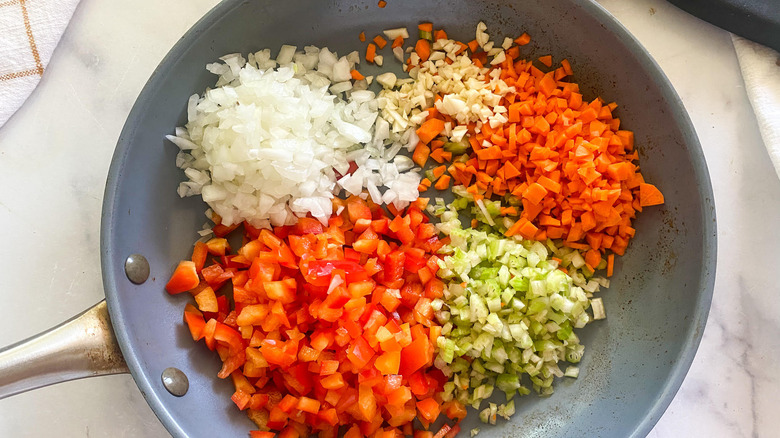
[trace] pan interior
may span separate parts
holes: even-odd
[[[136,382],[158,417],[174,436],[245,436],[254,425],[231,403],[232,383],[215,378],[221,364],[217,356],[193,342],[181,318],[186,296],[170,296],[162,289],[178,260],[189,258],[196,233],[204,222],[205,205],[197,198],[179,199],[175,189],[184,176],[174,165],[177,149],[163,137],[185,122],[187,97],[212,85],[215,79],[203,66],[225,54],[270,48],[275,52],[281,44],[326,46],[343,54],[364,48],[356,36],[363,30],[369,38],[385,29],[431,20],[457,39],[472,40],[477,22],[484,19],[495,41],[527,31],[534,41],[523,52],[526,57],[552,54],[555,60],[569,59],[586,98],[618,102],[622,126],[635,131],[643,174],[666,194],[666,205],[642,212],[635,224],[638,232],[625,257],[619,257],[611,287],[603,293],[608,319],[588,325],[581,336],[586,348],[579,379],[559,379],[554,396],[544,398],[533,395],[517,400],[518,413],[508,422],[482,427],[481,437],[591,436],[644,436],[660,417],[682,381],[701,338],[711,298],[715,263],[715,220],[711,188],[701,149],[680,101],[656,64],[620,24],[594,3],[583,0],[538,0],[516,1],[478,0],[393,1],[381,10],[374,1],[288,0],[281,2],[224,1],[190,30],[159,66],[140,95],[120,136],[107,183],[102,232],[102,258],[106,293],[114,327]],[[123,273],[124,258],[133,253],[144,254],[151,266],[150,280],[141,286],[130,283]],[[160,375],[167,367],[177,367],[189,376],[190,392],[177,399],[163,388]],[[477,415],[470,415],[463,430],[478,426]]]

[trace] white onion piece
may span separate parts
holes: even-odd
[[[237,53],[220,58],[222,62],[209,64],[206,69],[219,76],[215,86],[201,95],[192,95],[187,104],[188,124],[165,137],[180,148],[175,164],[186,172],[187,181],[182,182],[177,191],[181,197],[200,195],[226,226],[246,221],[253,226],[288,225],[309,214],[325,223],[332,213],[332,198],[343,190],[349,194],[368,196],[376,202],[394,203],[397,208],[403,208],[417,198],[420,175],[397,153],[402,147],[417,143],[416,135],[391,135],[391,124],[379,117],[379,105],[374,92],[366,90],[367,81],[352,82],[350,73],[360,59],[355,53],[339,58],[335,52],[310,46],[296,52],[296,47],[284,45],[274,60],[268,48],[251,54],[245,59]],[[357,170],[347,176],[350,160],[355,162]]]

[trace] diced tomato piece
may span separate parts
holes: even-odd
[[[220,224],[218,224],[213,227],[212,228],[213,233],[218,237],[223,237],[227,235],[237,228],[240,224],[236,224],[228,226]]]
[[[251,395],[245,392],[241,391],[235,391],[231,398],[236,405],[240,409],[238,410],[243,410],[247,408],[250,403],[251,399]]]
[[[423,287],[420,283],[416,282],[407,282],[400,290],[401,303],[409,309],[413,309],[421,297],[424,291]]]
[[[420,225],[417,230],[416,239],[419,240],[426,240],[432,237],[437,235],[438,233],[434,224],[426,223]]]
[[[373,389],[369,386],[361,384],[359,387],[359,395],[358,404],[360,413],[363,421],[370,421],[375,420],[377,408],[376,399],[373,392]]]
[[[330,375],[325,377],[326,378],[321,379],[320,383],[325,389],[334,390],[343,388],[346,384],[341,373],[336,372],[336,373]]]
[[[359,425],[355,424],[354,423],[347,431],[344,436],[344,438],[363,438],[364,436],[361,431]]]
[[[412,399],[412,394],[408,386],[402,386],[392,391],[387,397],[388,404],[398,406],[402,406],[408,401]]]
[[[329,409],[320,410],[317,416],[320,419],[324,421],[331,426],[334,426],[338,424],[339,420],[337,412],[334,407]],[[335,433],[335,428],[334,431]]]
[[[323,233],[324,229],[322,224],[319,220],[306,217],[298,218],[297,222],[292,228],[292,233],[299,235],[314,234],[314,235]]]
[[[170,294],[176,294],[188,291],[197,287],[200,282],[196,265],[191,261],[181,261],[178,265],[165,287]]]
[[[404,267],[406,255],[403,251],[397,251],[390,252],[386,257],[383,271],[384,275],[383,282],[389,282],[398,280],[402,278],[404,271]]]
[[[353,424],[345,436],[387,438],[413,434],[412,421],[418,418],[425,427],[442,412],[459,416],[462,404],[439,405],[434,397],[446,380],[442,373],[431,369],[435,342],[442,330],[434,321],[431,301],[443,294],[444,283],[435,277],[439,258],[433,252],[443,245],[435,228],[422,211],[426,202],[415,202],[403,213],[391,208],[394,217],[391,221],[383,209],[369,200],[353,197],[346,200],[333,199],[333,209],[343,208],[343,214],[330,218],[327,226],[312,218],[299,219],[296,225],[257,230],[245,224],[244,243],[235,255],[222,235],[192,249],[197,281],[189,290],[205,313],[190,304],[183,315],[193,339],[204,339],[208,348],[215,349],[224,363],[218,377],[231,376],[236,390],[233,399],[239,409],[246,410],[256,423],[289,438],[317,434],[322,438],[335,438],[340,424]],[[217,289],[230,279],[232,284],[232,301]],[[205,267],[208,252],[214,254],[216,263]]]
[[[276,300],[283,303],[291,303],[295,301],[296,285],[295,279],[286,279],[288,280],[276,281],[269,281],[264,283],[263,286],[269,299]]]
[[[288,367],[294,363],[297,357],[296,355],[290,354],[284,347],[287,345],[282,341],[266,339],[261,342],[261,348],[260,350],[267,362],[273,364],[283,367]]]
[[[347,210],[349,215],[350,221],[354,223],[360,219],[366,219],[371,220],[372,218],[371,210],[370,209],[364,200],[356,196],[351,196],[347,201]]]
[[[254,410],[258,410],[263,408],[269,403],[269,398],[268,394],[258,393],[254,393],[251,397],[249,408]]]
[[[428,350],[429,344],[428,339],[424,337],[420,337],[415,339],[407,346],[401,350],[400,368],[399,373],[407,377],[428,363],[430,354]]]
[[[314,414],[318,414],[321,405],[319,401],[306,397],[301,397],[298,402],[296,407],[300,410],[306,412]]]
[[[462,420],[466,417],[467,411],[465,406],[456,400],[453,400],[443,403],[442,408],[449,419],[453,420],[457,419],[458,421]]]
[[[206,246],[209,253],[216,256],[224,256],[230,251],[230,247],[227,239],[220,237],[214,237],[205,243]]]
[[[208,255],[208,248],[205,243],[199,241],[195,243],[191,259],[199,273],[204,266]]]
[[[192,337],[195,342],[205,337],[203,331],[206,324],[202,313],[195,308],[192,304],[187,304],[184,313],[184,320],[187,324]]]
[[[379,356],[376,360],[374,365],[378,371],[380,371],[383,375],[394,374],[398,374],[400,365],[400,351],[388,351]]]
[[[310,251],[314,243],[314,239],[307,238],[307,236],[289,235],[288,238],[290,248],[296,256],[300,257]]]
[[[351,347],[347,351],[347,357],[354,366],[358,369],[362,369],[373,357],[375,353],[363,336],[359,336],[353,343]]]
[[[275,438],[275,433],[273,432],[252,430],[254,431],[250,431],[250,438]]]
[[[427,422],[432,423],[437,419],[440,413],[441,407],[437,401],[432,398],[426,398],[421,400],[416,403],[416,406],[422,418],[424,418]]]

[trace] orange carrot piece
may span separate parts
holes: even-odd
[[[516,177],[521,175],[521,173],[511,162],[507,161],[504,165],[504,175],[506,179],[508,179]]]
[[[417,164],[422,168],[424,167],[427,161],[430,151],[429,147],[425,143],[419,142],[415,149],[412,157],[413,161]]]
[[[378,5],[379,8],[384,8],[387,4],[388,3],[384,0],[379,0]]]
[[[426,23],[421,23],[418,25],[418,29],[421,31],[429,32],[433,33],[433,27],[432,23],[428,22],[424,22]]]
[[[644,207],[663,204],[664,202],[664,196],[657,187],[651,184],[645,183],[639,185],[640,192],[639,196],[640,202],[640,206]]]
[[[387,44],[387,40],[383,37],[380,35],[376,35],[373,40],[373,41],[377,46],[379,49],[383,49]]]
[[[431,142],[435,138],[444,130],[445,124],[444,120],[436,119],[429,119],[424,122],[417,130],[416,132],[421,142],[426,144]]]
[[[477,51],[476,50],[479,48],[479,43],[475,40],[471,40],[467,45],[469,49],[472,53]]]
[[[611,277],[613,275],[614,271],[614,265],[615,255],[613,254],[609,254],[607,258],[607,277]]]
[[[361,32],[359,35],[359,39],[361,42],[365,42],[366,39],[365,32]]]
[[[443,39],[445,40],[448,39],[447,33],[442,29],[438,29],[434,34],[434,41],[437,41]]]
[[[452,152],[447,152],[442,148],[440,147],[435,149],[431,152],[430,157],[438,163],[442,163],[446,161],[450,161],[452,158]],[[430,142],[432,147],[436,140]]]
[[[544,197],[547,193],[546,189],[538,183],[531,183],[523,194],[523,198],[534,204],[539,204]]]
[[[427,61],[430,56],[431,52],[431,46],[429,41],[424,39],[419,39],[415,46],[415,51],[420,58],[421,62]]]
[[[541,92],[547,96],[550,96],[557,87],[557,83],[553,76],[555,75],[551,72],[543,76],[543,77],[539,82],[539,87]],[[550,114],[555,114],[554,112]]]
[[[573,71],[571,67],[570,62],[566,59],[565,59],[561,61],[561,65],[566,75],[573,75]]]
[[[366,54],[365,58],[367,62],[372,63],[373,63],[376,55],[376,50],[377,48],[375,44],[371,43],[369,43],[367,47]]]
[[[505,233],[504,232],[505,236],[510,237],[516,235],[524,224],[528,222],[528,220],[522,217],[516,221],[511,227],[509,227]]]
[[[601,255],[598,251],[594,249],[590,249],[585,255],[585,260],[588,265],[595,271],[601,261]]]
[[[439,190],[444,190],[448,188],[451,180],[451,177],[448,175],[442,175],[435,184],[434,187]]]
[[[391,45],[391,48],[401,47],[402,46],[404,42],[404,38],[403,37],[399,35],[400,36],[396,37]]]
[[[446,170],[446,166],[442,165],[437,167],[432,170],[433,178],[437,179],[442,176],[445,172]]]
[[[365,76],[361,74],[358,70],[354,69],[350,71],[352,79],[357,80],[361,80],[365,79]]]
[[[539,57],[538,60],[543,64],[548,67],[551,67],[552,65],[552,56],[550,55],[544,55],[546,56]]]
[[[482,160],[500,159],[504,158],[501,152],[501,148],[498,146],[492,146],[488,148],[482,149],[476,152],[478,158]],[[490,174],[490,172],[487,173]]]
[[[532,222],[526,221],[519,229],[518,233],[527,239],[533,239],[539,230]]]
[[[526,45],[530,43],[531,39],[530,35],[527,33],[523,33],[522,35],[514,40],[515,43],[520,46]]]

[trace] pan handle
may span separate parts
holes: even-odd
[[[105,299],[93,307],[65,322],[47,331],[0,350],[0,399],[30,390],[61,382],[94,376],[124,373],[129,372],[112,329]]]

